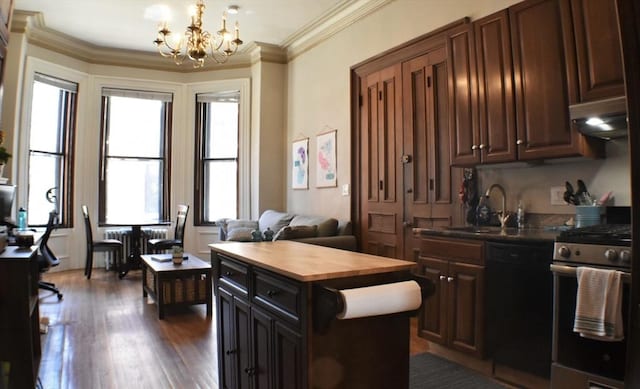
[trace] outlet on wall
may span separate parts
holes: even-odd
[[[564,193],[567,189],[563,186],[556,186],[550,188],[550,204],[553,205],[567,205],[563,198],[564,197]]]

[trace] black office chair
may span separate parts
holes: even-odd
[[[93,265],[93,252],[112,252],[115,254],[116,262],[116,270],[120,273],[122,262],[123,243],[119,240],[114,239],[96,240],[98,241],[93,240],[92,230],[88,208],[86,205],[82,205],[82,211],[85,223],[86,241],[86,254],[85,271],[84,273],[88,279],[90,279]]]
[[[178,211],[173,239],[152,239],[147,242],[147,252],[152,253],[157,253],[161,251],[170,249],[174,246],[184,247],[184,234],[187,216],[189,209],[189,205],[178,205]]]
[[[48,246],[48,241],[52,232],[57,226],[57,218],[58,216],[56,211],[50,211],[46,229],[44,235],[41,237],[37,254],[39,270],[41,274],[47,271],[52,267],[58,266],[60,262],[58,259]],[[63,295],[55,285],[54,283],[44,281],[40,278],[38,285],[40,289],[48,290],[54,292],[59,300],[63,299]]]

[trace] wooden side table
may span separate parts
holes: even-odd
[[[153,254],[141,255],[143,297],[151,296],[155,301],[157,306],[159,319],[164,319],[165,307],[176,306],[185,306],[199,304],[207,304],[207,317],[212,315],[212,269],[210,264],[193,255],[185,253],[186,258],[180,265],[176,265],[170,260],[166,262],[156,261],[153,257],[162,257],[164,254]]]

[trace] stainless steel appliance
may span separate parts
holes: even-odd
[[[626,354],[626,340],[615,342],[600,341],[582,337],[573,331],[575,312],[577,287],[576,270],[578,266],[585,266],[620,270],[623,274],[623,297],[622,306],[625,335],[629,332],[628,322],[629,286],[632,256],[631,249],[631,225],[612,225],[604,224],[572,229],[561,233],[556,239],[554,246],[554,255],[551,267],[554,277],[554,301],[551,388],[623,388]]]

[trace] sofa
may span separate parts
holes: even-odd
[[[215,223],[219,225],[219,237],[221,241],[264,241],[289,240],[353,251],[357,251],[357,242],[352,230],[352,225],[350,221],[340,221],[334,218],[320,216],[300,215],[272,210],[265,210],[257,220],[220,219]]]

